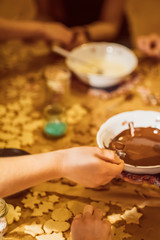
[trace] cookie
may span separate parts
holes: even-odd
[[[18,103],[19,102],[15,102],[11,103],[8,103],[6,106],[9,111],[14,112],[19,112],[21,107],[20,106]]]
[[[8,141],[14,138],[14,135],[10,133],[5,133],[1,131],[0,134],[0,140],[7,141]]]
[[[139,224],[139,220],[142,216],[143,214],[138,212],[136,207],[134,207],[130,210],[126,210],[122,216],[121,216],[126,222],[128,224],[132,223]]]
[[[53,232],[63,232],[67,231],[70,227],[70,224],[67,222],[60,222],[54,221],[51,219],[47,221],[46,221],[43,227],[44,231],[48,234],[49,234]]]
[[[14,139],[9,141],[6,143],[6,148],[15,148],[20,149],[21,148],[20,141],[17,139],[18,140]]]
[[[58,208],[54,210],[53,211],[51,217],[53,220],[58,221],[65,221],[69,220],[72,216],[72,213],[66,208]]]
[[[12,122],[14,126],[21,125],[25,124],[30,121],[30,118],[26,115],[21,113],[17,115],[15,119],[14,118]]]
[[[48,196],[48,201],[52,202],[53,203],[59,202],[59,197],[55,195],[52,195]]]
[[[30,225],[25,225],[25,228],[24,232],[33,236],[34,237],[37,235],[43,234],[44,232],[42,229],[42,224],[37,224],[34,222]]]
[[[79,201],[73,200],[69,201],[68,200],[67,205],[68,209],[74,214],[74,216],[80,213],[82,213],[84,208],[86,204]]]
[[[30,195],[32,194],[27,194],[26,198],[22,199],[22,203],[23,203],[25,208],[27,208],[34,209],[35,207],[35,205],[40,203],[40,201],[41,200],[37,199],[37,197]]]
[[[108,206],[103,202],[91,202],[91,204],[94,208],[94,209],[98,208],[102,210],[102,211],[106,213],[107,212],[109,211],[109,206]]]
[[[34,136],[32,132],[23,132],[20,138],[22,146],[29,146],[33,145],[33,144],[35,140],[34,141]]]
[[[109,215],[107,218],[108,221],[112,224],[116,223],[117,221],[121,221],[122,219],[122,218],[121,214],[111,214],[113,215]]]
[[[33,194],[33,196],[38,197],[39,196],[43,197],[46,196],[46,192],[44,192],[34,191]]]
[[[4,132],[11,133],[15,135],[19,135],[20,133],[20,129],[15,126],[13,126],[9,124],[4,124],[1,128]]]
[[[62,234],[63,233],[51,233],[53,234],[49,234],[41,235],[36,237],[37,240],[65,240],[65,239]]]
[[[66,119],[68,124],[75,124],[79,122],[87,113],[87,110],[80,105],[78,104],[74,104],[66,113]]]
[[[5,106],[0,104],[0,117],[4,116],[6,114],[7,110]]]
[[[130,234],[125,232],[125,226],[124,225],[120,227],[118,228],[117,228],[113,226],[111,227],[112,231],[112,239],[117,240],[123,239],[121,240],[126,239],[132,236]]]
[[[6,217],[8,224],[11,224],[15,221],[19,221],[19,220],[21,216],[21,208],[18,206],[17,205],[14,209],[14,206],[10,204],[7,204],[8,208],[8,212],[6,216]]]
[[[34,131],[38,129],[38,128],[42,128],[44,124],[44,120],[42,119],[38,119],[40,120],[35,120],[24,125],[23,128],[24,131]]]
[[[54,206],[53,208],[53,203],[51,202],[43,201],[42,203],[38,205],[38,208],[34,208],[33,213],[30,215],[35,216],[43,216],[44,213],[48,213],[50,211],[48,210],[53,210]]]

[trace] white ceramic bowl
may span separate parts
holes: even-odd
[[[136,111],[131,111],[118,114],[112,117],[105,122],[100,128],[97,135],[97,141],[98,145],[100,148],[104,148],[104,144],[108,147],[111,140],[124,130],[128,129],[128,125],[129,121],[134,123],[134,127],[149,127],[156,128],[160,129],[160,112],[152,111],[146,111],[138,110]],[[155,174],[160,173],[160,165],[152,166],[135,166],[127,164],[125,164],[125,166],[124,170],[125,170],[132,173],[145,174]]]
[[[108,43],[102,42],[98,43],[88,43],[76,48],[72,50],[70,56],[66,61],[67,65],[71,71],[75,73],[83,82],[91,86],[101,88],[109,87],[117,84],[121,82],[123,78],[132,72],[136,67],[138,62],[137,58],[133,52],[133,51],[122,45],[114,43]],[[97,74],[97,69],[100,69],[101,74]],[[81,61],[76,61],[77,57]]]

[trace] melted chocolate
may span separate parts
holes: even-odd
[[[147,128],[135,128],[134,131],[134,136],[131,136],[131,132],[130,129],[128,129],[122,132],[114,138],[111,142],[109,146],[109,148],[117,151],[122,151],[125,153],[123,158],[125,162],[126,163],[137,166],[149,166],[160,165],[160,130],[156,128],[153,128],[149,127]]]

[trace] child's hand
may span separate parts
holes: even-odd
[[[73,27],[72,30],[74,37],[72,40],[71,44],[70,44],[69,48],[72,49],[76,47],[85,43],[89,42],[89,40],[86,35],[85,33],[85,29],[82,27]]]
[[[160,36],[156,34],[150,34],[152,35],[145,36],[141,36],[137,38],[137,45],[138,49],[142,51],[144,53],[151,57],[156,57],[160,58]]]
[[[57,22],[53,23],[42,23],[41,30],[43,39],[49,42],[57,41],[62,44],[66,45],[66,46],[70,44],[71,40],[72,42],[73,35],[72,31],[64,25],[60,23]]]
[[[74,219],[71,226],[71,230],[72,240],[111,240],[111,227],[109,222],[105,221],[102,220],[103,212],[99,209],[92,210],[94,209],[93,208],[91,205],[87,205],[84,209],[83,214],[77,215]]]

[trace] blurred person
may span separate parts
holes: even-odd
[[[83,214],[76,215],[71,225],[71,239],[74,240],[111,240],[111,224],[107,221],[102,220],[103,214],[102,210],[100,209],[92,209],[94,208],[90,205],[86,205],[83,211]]]
[[[124,0],[76,0],[78,1],[70,0],[36,0],[38,8],[39,21],[20,21],[12,20],[0,19],[0,40],[4,40],[16,38],[38,39],[42,39],[50,42],[55,41],[59,43],[64,45],[68,48],[72,48],[81,44],[92,41],[113,41],[119,38],[125,38],[129,36],[126,21],[124,15]]]
[[[126,38],[126,35],[129,39],[129,34],[126,19],[124,15],[124,6],[125,1],[123,0],[75,0],[77,1],[71,0],[45,0],[47,1],[40,0],[36,0],[39,7],[39,14],[42,19],[42,15],[46,19],[48,17],[54,21],[63,23],[66,26],[73,30],[74,36],[74,40],[70,46],[72,48],[81,44],[92,41],[114,41],[118,39],[121,41],[123,40],[119,38]]]
[[[152,34],[143,36],[139,36],[137,39],[137,45],[138,49],[144,53],[145,54],[151,57],[155,57],[160,58],[160,35],[153,33]]]
[[[79,148],[74,148],[59,150],[51,152],[39,154],[22,156],[10,157],[0,157],[0,167],[1,171],[0,178],[0,198],[10,195],[43,182],[63,177],[71,180],[84,186],[94,188],[98,186],[103,185],[111,181],[115,177],[119,175],[122,171],[124,166],[124,162],[119,158],[115,152],[110,150],[104,149],[100,149],[96,147],[77,147]]]

